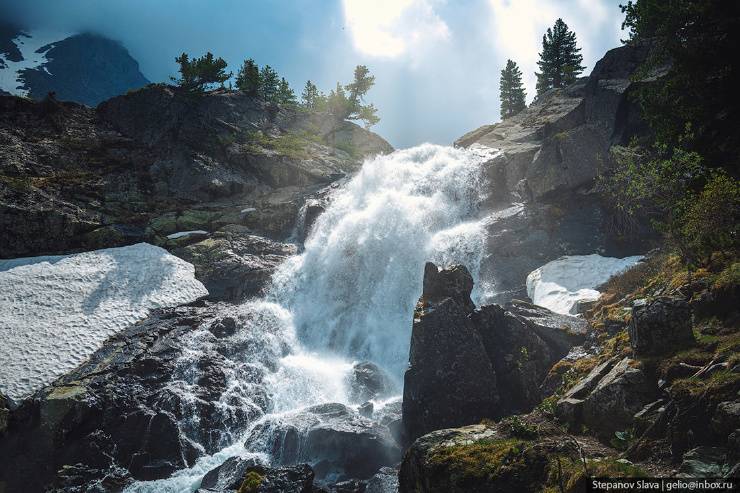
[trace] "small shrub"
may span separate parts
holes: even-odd
[[[532,439],[538,437],[538,431],[536,427],[527,423],[518,415],[514,415],[506,418],[501,422],[510,429],[512,436],[523,439]]]
[[[256,493],[262,483],[264,477],[255,471],[248,471],[242,483],[239,488],[237,493]]]

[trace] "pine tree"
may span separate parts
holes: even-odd
[[[285,78],[281,78],[278,89],[277,99],[280,104],[287,105],[297,105],[297,100],[294,92]]]
[[[335,89],[331,90],[327,98],[327,110],[338,119],[342,120],[348,117],[350,112],[350,104],[343,86],[338,81]]]
[[[521,78],[522,74],[516,63],[509,59],[505,68],[501,71],[500,84],[500,108],[501,118],[505,119],[515,115],[526,108],[525,95],[525,91],[523,87]]]
[[[380,121],[379,117],[377,117],[377,110],[372,104],[364,105],[364,98],[367,93],[375,83],[375,77],[371,75],[368,68],[363,65],[357,65],[354,71],[354,78],[353,82],[344,86],[348,93],[344,118],[352,120],[359,120],[364,122],[367,129]]]
[[[209,52],[201,57],[190,60],[187,53],[183,53],[174,60],[179,64],[179,71],[182,76],[178,79],[172,78],[179,86],[185,89],[198,92],[208,88],[215,84],[220,84],[222,87],[224,82],[230,78],[232,74],[224,72],[228,64],[221,58],[215,58],[213,54]]]
[[[239,90],[253,96],[258,96],[260,85],[260,75],[258,66],[253,59],[244,60],[242,67],[239,69],[236,80],[236,85]]]
[[[268,65],[265,65],[260,72],[259,96],[266,102],[278,102],[278,98],[280,87],[280,80],[277,72]]]
[[[577,46],[575,33],[569,30],[568,26],[559,17],[552,28],[548,28],[546,34],[543,35],[542,50],[538,64],[540,72],[536,73],[537,79],[537,91],[538,95],[552,88],[561,88],[573,82],[583,71],[585,67],[581,65],[583,58],[580,53],[581,49]]]
[[[301,98],[303,107],[309,110],[317,110],[317,102],[319,95],[318,87],[309,80],[308,80],[301,95]]]

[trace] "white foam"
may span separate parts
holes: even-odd
[[[193,265],[167,253],[164,249],[144,243],[135,245],[62,256],[35,257],[0,261],[0,336],[3,342],[0,347],[0,392],[17,401],[33,393],[83,362],[100,347],[106,339],[147,316],[151,309],[175,306],[193,301],[208,294],[206,288],[195,279]]]
[[[534,303],[561,314],[570,314],[575,305],[579,301],[590,301],[598,299],[600,293],[595,288],[604,283],[613,276],[633,266],[641,260],[643,256],[634,256],[623,258],[604,257],[596,254],[577,256],[565,256],[550,262],[530,273],[527,278],[527,293]]]
[[[270,297],[293,313],[297,337],[308,350],[327,354],[332,352],[345,358],[373,361],[400,378],[407,362],[413,309],[422,287],[424,262],[431,261],[441,264],[464,263],[476,277],[484,245],[485,233],[475,219],[485,190],[482,166],[492,153],[425,144],[366,161],[357,175],[334,193],[326,210],[317,220],[305,245],[304,253],[285,262],[275,274]]]

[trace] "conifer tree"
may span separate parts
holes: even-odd
[[[224,72],[228,64],[221,58],[215,58],[213,54],[209,52],[201,57],[190,60],[187,53],[183,53],[174,60],[179,64],[179,71],[182,76],[178,79],[172,78],[179,86],[190,91],[202,91],[217,83],[223,86],[223,83],[230,78],[232,74]]]
[[[252,58],[244,61],[242,66],[237,73],[236,85],[239,90],[253,96],[257,96],[260,88],[260,75],[258,66]]]
[[[280,104],[287,105],[297,105],[297,100],[294,92],[285,78],[281,78],[278,89],[277,100]]]
[[[315,110],[317,105],[317,101],[319,94],[318,87],[309,80],[308,80],[301,95],[302,104],[304,108],[311,110]]]
[[[265,65],[260,72],[259,96],[266,102],[278,102],[278,98],[280,87],[280,80],[277,72],[268,65]]]
[[[505,119],[515,115],[526,108],[525,93],[521,78],[522,74],[516,63],[509,59],[505,68],[501,71],[500,84],[500,110],[501,118]]]
[[[585,67],[581,65],[583,58],[577,45],[575,32],[569,30],[568,26],[559,17],[552,28],[548,28],[542,39],[542,50],[538,64],[540,72],[536,73],[537,79],[537,94],[539,95],[552,88],[561,88],[573,82],[583,71]]]

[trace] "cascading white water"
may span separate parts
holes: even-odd
[[[407,362],[414,305],[421,291],[424,262],[432,261],[442,266],[460,262],[469,268],[477,284],[472,296],[476,302],[485,297],[477,275],[483,252],[485,235],[482,220],[479,224],[477,214],[485,189],[481,165],[492,157],[492,148],[458,149],[427,144],[368,160],[355,177],[334,192],[328,208],[317,220],[301,254],[286,260],[275,273],[265,301],[251,301],[240,308],[242,324],[247,319],[248,340],[264,338],[264,344],[252,343],[240,346],[242,353],[229,355],[229,360],[257,361],[266,374],[261,381],[270,396],[270,412],[246,431],[234,444],[216,454],[201,458],[193,468],[175,473],[171,479],[133,484],[127,492],[180,491],[197,488],[201,475],[231,455],[265,452],[261,450],[246,451],[241,445],[255,426],[311,405],[328,402],[349,403],[347,384],[353,361],[370,360],[386,370],[399,382]],[[238,367],[228,373],[230,388],[241,389]],[[208,334],[197,339],[196,353],[206,350]]]
[[[399,376],[406,364],[413,307],[420,293],[424,263],[429,260],[445,264],[461,262],[476,272],[482,250],[483,231],[473,219],[483,191],[481,165],[489,155],[481,150],[464,150],[426,144],[367,161],[353,179],[335,193],[327,210],[318,218],[301,254],[285,262],[276,273],[269,296],[292,313],[298,338],[307,349],[320,352],[330,351],[347,358],[371,360]]]

